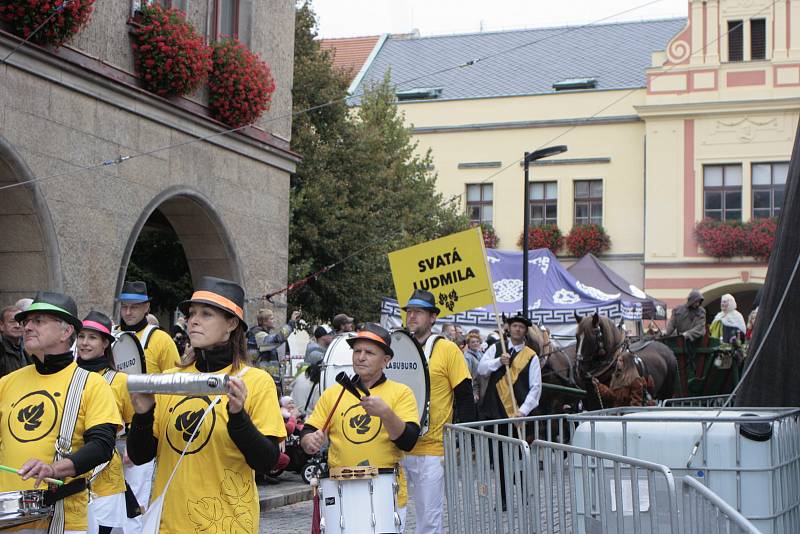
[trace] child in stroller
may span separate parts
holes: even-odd
[[[286,427],[287,437],[282,444],[282,450],[276,467],[265,478],[267,483],[279,483],[278,477],[285,471],[297,472],[306,483],[310,483],[310,479],[316,475],[317,471],[327,470],[327,452],[321,452],[312,456],[305,453],[300,445],[300,436],[303,426],[303,418],[296,406],[291,396],[283,396],[280,400],[281,410]]]

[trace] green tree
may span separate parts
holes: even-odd
[[[345,74],[334,70],[329,54],[320,50],[316,38],[316,20],[311,6],[306,2],[297,8],[295,38],[294,111],[313,108],[335,100],[334,104],[294,116],[292,148],[304,157],[291,181],[291,207],[289,269],[290,281],[306,277],[365,247],[370,247],[289,294],[290,305],[304,308],[306,316],[329,320],[335,313],[346,312],[361,320],[378,320],[381,297],[395,295],[387,257],[388,252],[467,228],[467,221],[458,202],[447,202],[436,190],[436,175],[430,171],[432,161],[430,152],[421,157],[395,102],[394,89],[387,78],[360,94],[359,107],[352,110],[346,106],[348,80]]]

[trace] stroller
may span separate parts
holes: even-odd
[[[309,484],[311,479],[319,474],[318,473],[327,471],[327,450],[321,451],[314,455],[307,455],[300,445],[300,437],[294,434],[286,438],[285,454],[289,457],[289,463],[284,470],[273,471],[270,476],[277,477],[284,471],[291,471],[299,474],[305,483]]]

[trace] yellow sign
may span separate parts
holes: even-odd
[[[493,303],[494,299],[491,280],[488,271],[481,229],[477,227],[438,239],[389,253],[388,256],[398,301],[403,307],[415,289],[429,290],[437,300],[437,305],[441,310],[440,316],[447,316]]]

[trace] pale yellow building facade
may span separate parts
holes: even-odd
[[[754,214],[775,215],[781,203],[763,208],[763,195],[754,200],[754,189],[766,191],[776,200],[800,115],[800,0],[690,0],[688,19],[612,25],[603,28],[546,37],[559,43],[549,50],[528,49],[530,68],[550,77],[526,93],[492,82],[499,76],[519,77],[526,57],[509,57],[507,72],[498,67],[466,82],[462,78],[435,76],[403,86],[402,79],[427,72],[426,53],[446,55],[463,47],[467,59],[512,43],[503,39],[545,39],[538,35],[482,35],[383,40],[351,87],[361,87],[390,68],[398,88],[399,106],[412,130],[420,152],[432,151],[438,186],[445,199],[458,201],[495,227],[501,249],[517,249],[526,204],[521,161],[525,152],[552,145],[568,145],[568,152],[535,163],[530,170],[532,183],[546,183],[557,224],[565,236],[581,217],[586,203],[578,197],[579,183],[591,182],[591,215],[597,214],[613,245],[601,259],[625,278],[672,307],[682,302],[693,287],[702,290],[708,304],[727,292],[742,296],[741,310],[746,313],[756,289],[763,284],[767,264],[746,257],[721,261],[702,254],[693,236],[695,224],[708,215],[749,220]],[[618,63],[640,61],[645,53],[646,61],[632,78]],[[538,53],[550,55],[546,63],[535,64]],[[575,260],[563,249],[561,258],[567,265]],[[467,76],[482,63],[462,66]],[[632,53],[625,50],[647,39],[651,40]],[[764,172],[771,173],[773,182],[764,186]],[[713,203],[719,197],[728,201],[721,209]],[[714,186],[721,175],[722,186]]]

